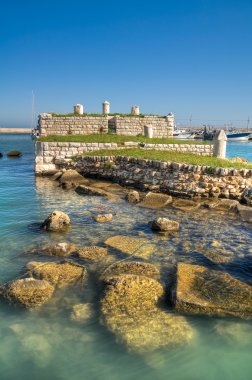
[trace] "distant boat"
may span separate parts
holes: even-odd
[[[184,129],[175,129],[173,133],[173,137],[177,139],[193,139],[195,135],[194,133],[190,132],[188,132]]]
[[[252,137],[252,133],[250,132],[241,132],[233,131],[231,132],[229,131],[226,133],[228,141],[247,141]]]

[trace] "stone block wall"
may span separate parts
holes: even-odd
[[[135,136],[144,134],[144,126],[148,125],[153,127],[153,137],[172,137],[173,133],[173,127],[169,126],[167,119],[165,117],[153,116],[149,116],[147,115],[143,117],[130,117],[114,116],[113,123],[115,128],[116,134],[121,135],[128,135]],[[109,122],[112,123],[112,120]]]
[[[114,116],[114,117],[103,115],[105,116],[72,116],[60,117],[52,116],[52,114],[41,114],[39,117],[38,127],[40,136],[57,135],[66,135],[91,134],[108,133],[109,125],[117,135],[126,135],[135,136],[144,134],[144,126],[148,125],[153,127],[153,137],[172,137],[173,131],[173,127],[169,126],[167,119],[164,117],[154,116],[134,117]]]
[[[77,135],[81,134],[82,135],[93,134],[108,133],[108,121],[106,116],[99,116],[95,117],[87,116],[60,117],[54,117],[50,114],[41,114],[39,118],[38,128],[40,136],[57,135]]]
[[[165,162],[124,157],[113,157],[87,156],[72,165],[76,169],[86,176],[95,176],[102,178],[110,179],[125,185],[129,185],[142,190],[150,190],[185,197],[199,197],[203,198],[212,197],[218,198],[219,197],[235,199],[239,199],[245,188],[252,186],[252,170],[244,169],[239,169],[213,168],[204,166],[181,164],[173,162]]]
[[[195,154],[202,156],[213,156],[213,145],[207,144],[145,144],[143,149],[150,150],[157,150],[168,151],[179,152]]]

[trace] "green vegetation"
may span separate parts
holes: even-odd
[[[48,142],[63,142],[98,143],[111,143],[124,144],[125,142],[132,141],[140,143],[143,142],[143,143],[164,144],[205,144],[208,142],[200,142],[197,140],[187,140],[189,141],[178,140],[171,138],[149,138],[142,136],[125,136],[113,134],[94,134],[90,135],[55,135],[44,137],[39,138],[39,141]]]
[[[219,159],[215,157],[200,156],[193,154],[176,152],[166,151],[161,151],[137,149],[133,149],[113,150],[107,149],[109,150],[103,150],[101,151],[84,153],[83,155],[96,156],[123,156],[154,160],[182,163],[189,164],[204,166],[216,167],[229,168],[241,169],[245,168],[248,169],[252,169],[252,164],[234,163],[224,159]],[[74,159],[75,160],[79,159],[76,156]]]

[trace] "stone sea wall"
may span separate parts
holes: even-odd
[[[132,136],[143,135],[145,126],[151,126],[153,131],[153,137],[170,137],[173,133],[173,127],[169,125],[169,121],[167,117],[154,116],[134,117],[114,116],[116,117],[106,116],[72,116],[60,117],[52,116],[52,114],[41,114],[39,117],[38,127],[40,136],[57,135],[66,135],[70,134],[75,135],[83,134],[81,135],[91,134],[108,133],[110,127],[117,135],[128,135]]]
[[[43,142],[36,142],[36,161],[35,170],[37,173],[54,169],[58,161],[69,160],[74,156],[81,155],[82,153],[91,152],[107,149],[122,149],[132,147],[138,147],[138,143],[132,142],[127,142],[124,147],[119,147],[117,143],[83,143]],[[143,149],[152,150],[150,149],[159,150],[165,150],[177,152],[192,153],[204,156],[211,156],[213,151],[213,146],[205,144],[200,145],[194,144],[144,144]]]
[[[219,197],[235,199],[239,199],[245,188],[252,186],[252,170],[242,169],[211,168],[206,166],[201,166],[182,164],[171,162],[164,162],[124,157],[99,157],[87,156],[72,165],[75,168],[84,175],[110,179],[125,185],[129,185],[142,190],[148,190],[157,191],[183,197]]]

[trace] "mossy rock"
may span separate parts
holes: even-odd
[[[164,296],[164,290],[161,284],[157,280],[143,276],[126,274],[117,276],[107,277],[104,296],[101,301],[102,323],[106,325],[109,330],[115,334],[118,341],[126,345],[128,349],[142,353],[152,351],[166,346],[171,347],[187,343],[193,336],[193,331],[186,321],[184,317],[176,316],[167,312],[161,311],[158,307],[159,299]]]
[[[252,317],[252,286],[246,284],[223,272],[209,269],[203,266],[179,263],[177,271],[177,282],[173,292],[173,298],[176,310],[183,313],[196,314],[204,314],[214,316],[231,316],[249,319]]]
[[[141,262],[133,261],[120,261],[122,262],[117,262],[112,265],[108,267],[108,269],[104,271],[103,276],[104,280],[108,276],[114,275],[113,276],[124,274],[127,274],[142,275],[146,277],[149,277],[157,279],[160,277],[160,271],[157,267],[150,263]]]
[[[87,276],[87,271],[85,267],[69,262],[56,263],[50,262],[29,262],[27,265],[27,270],[30,275],[38,279],[42,279],[46,280],[51,284],[60,288],[66,287],[70,285],[82,284]]]
[[[78,257],[84,260],[94,261],[98,261],[102,260],[105,256],[107,256],[108,251],[107,248],[95,246],[87,246],[85,247],[78,247],[77,252]]]
[[[23,279],[18,279],[10,282],[1,288],[1,292],[5,298],[26,308],[31,309],[36,308],[40,306],[50,299],[54,292],[54,288],[49,282],[44,279],[40,280],[32,278],[25,278]]]
[[[143,238],[132,237],[123,235],[117,235],[119,236],[115,236],[108,238],[104,243],[110,247],[114,248],[127,255],[131,255],[138,258],[147,258],[152,254],[154,253],[155,249],[155,245],[150,243],[149,241]]]
[[[22,155],[22,153],[21,152],[17,150],[14,150],[7,153],[8,158],[9,157],[21,157]]]

